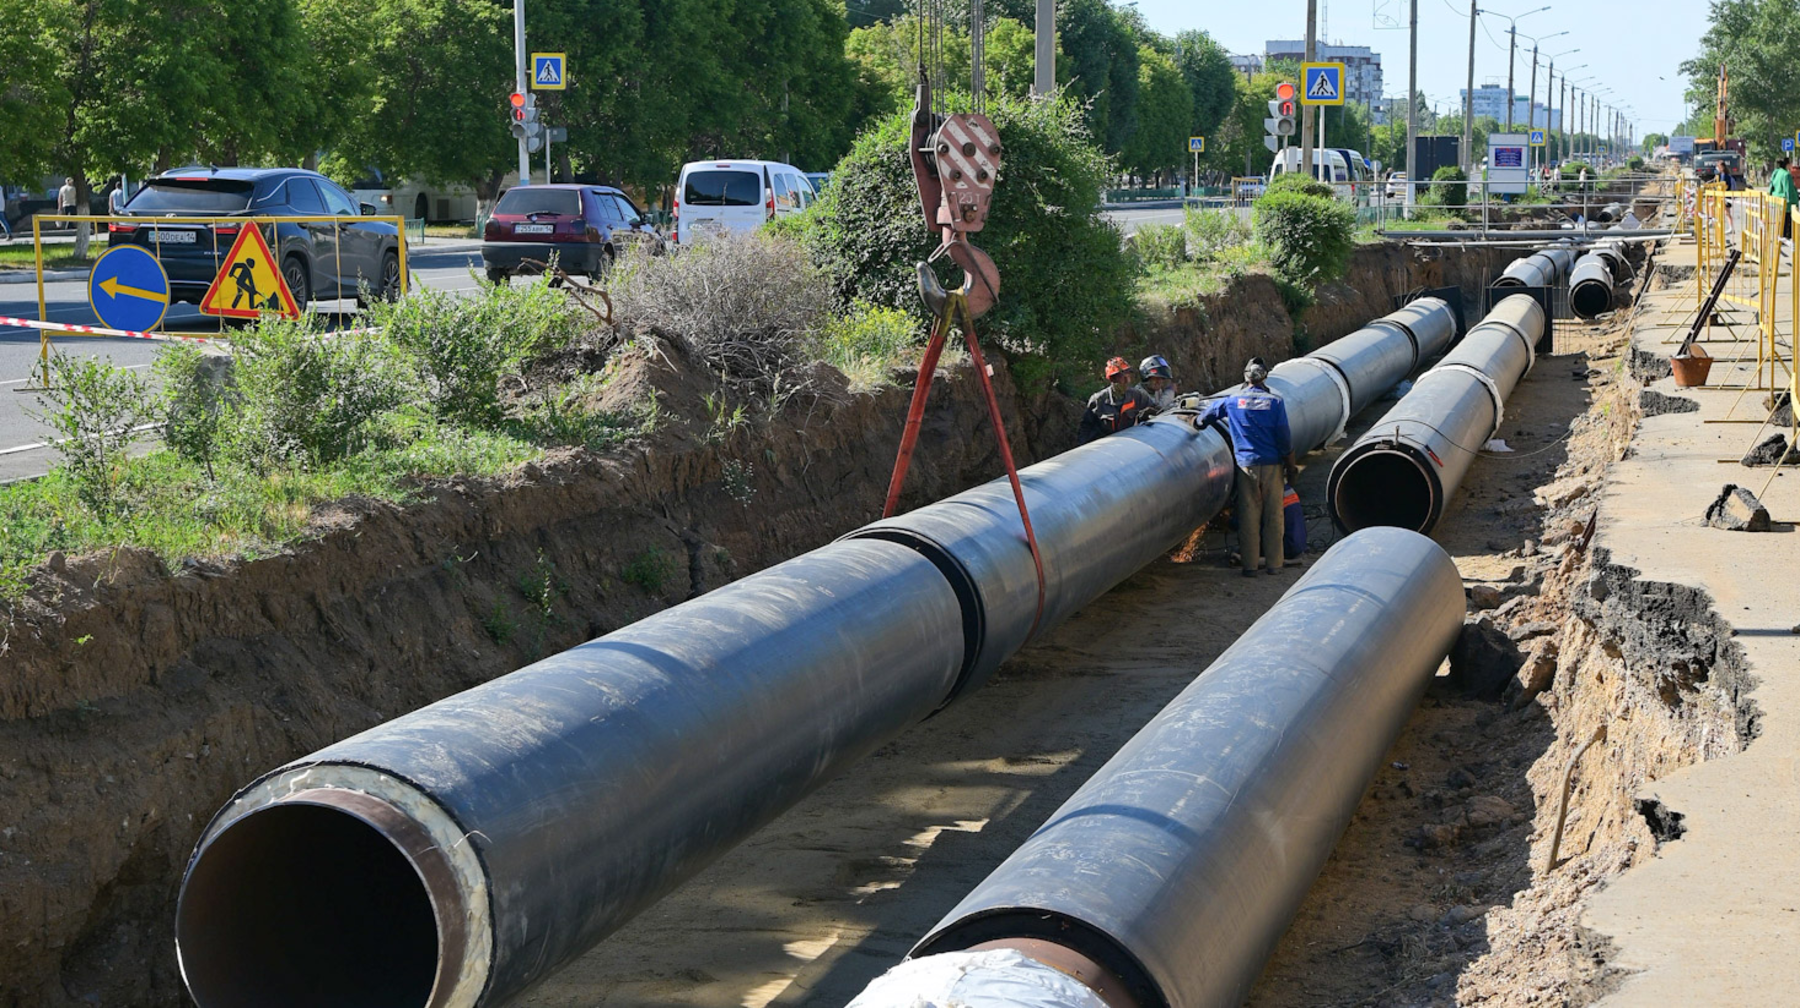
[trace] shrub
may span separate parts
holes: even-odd
[[[972,241],[991,255],[1003,280],[998,304],[981,321],[983,331],[1015,354],[1013,376],[1024,388],[1088,369],[1104,349],[1113,321],[1128,314],[1134,273],[1116,229],[1099,215],[1098,196],[1112,168],[1085,128],[1082,107],[1068,99],[1038,102],[998,98],[988,107],[1005,148],[989,221]],[[865,133],[834,171],[833,183],[815,209],[801,216],[805,243],[845,304],[860,300],[903,310],[924,321],[914,267],[935,249],[939,237],[927,229],[907,157],[908,115],[902,111]],[[961,283],[954,270],[939,270],[947,285]]]
[[[74,481],[80,501],[99,515],[112,515],[123,509],[129,447],[141,435],[135,430],[154,414],[147,383],[135,373],[97,358],[76,359],[58,352],[48,358],[48,389],[37,394],[43,409],[29,411],[59,435],[54,447],[62,456],[62,467]]]
[[[1241,247],[1249,243],[1252,237],[1250,225],[1235,209],[1222,210],[1188,210],[1185,222],[1189,237],[1189,244],[1196,259],[1211,261],[1221,256],[1228,250]]]
[[[925,334],[922,324],[912,315],[900,309],[858,300],[843,314],[831,320],[820,334],[817,351],[819,357],[842,371],[850,380],[852,389],[870,388],[885,383],[887,372],[902,361],[915,346],[919,345]]]
[[[1632,156],[1627,163],[1627,167],[1634,172],[1639,172],[1643,171],[1646,163],[1642,157],[1638,156]]]
[[[1259,241],[1267,248],[1271,264],[1276,272],[1291,283],[1314,285],[1334,279],[1343,273],[1354,247],[1355,210],[1339,200],[1289,191],[1276,191],[1260,197],[1254,205],[1255,229]]]
[[[1129,239],[1130,246],[1140,273],[1147,273],[1157,269],[1175,269],[1188,262],[1187,234],[1183,226],[1150,224],[1140,227]]]
[[[775,397],[798,388],[805,359],[805,341],[830,319],[834,301],[829,281],[810,261],[805,250],[790,238],[761,234],[725,234],[672,256],[657,256],[637,250],[616,266],[609,286],[620,326],[631,335],[667,340],[713,371],[727,386],[758,396]]]
[[[1457,208],[1456,212],[1468,204],[1468,193],[1467,174],[1458,166],[1445,166],[1437,169],[1433,176],[1429,191],[1430,203],[1439,206]]]
[[[583,323],[570,299],[551,287],[546,277],[513,286],[482,285],[472,297],[439,290],[417,290],[393,303],[377,303],[371,310],[371,324],[380,329],[383,338],[406,352],[420,376],[423,398],[442,418],[470,425],[491,425],[500,418],[499,391],[500,381],[531,356],[568,345],[582,330]]]
[[[1332,198],[1336,196],[1332,186],[1307,174],[1295,172],[1279,174],[1266,187],[1264,195],[1291,191],[1315,197]]]
[[[209,478],[216,478],[213,463],[216,458],[229,391],[231,359],[220,355],[208,355],[192,344],[172,343],[164,346],[154,360],[153,371],[162,389],[159,405],[164,441],[179,457],[204,466]]]
[[[381,415],[414,398],[418,389],[408,366],[382,336],[366,333],[324,333],[309,319],[292,322],[271,318],[239,334],[235,341],[234,377],[239,394],[225,433],[228,453],[260,473],[284,466],[319,467],[328,465],[372,444]]]

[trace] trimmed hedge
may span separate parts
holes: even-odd
[[[1255,230],[1257,237],[1268,250],[1271,264],[1281,278],[1295,284],[1314,285],[1336,279],[1344,272],[1354,248],[1355,210],[1343,201],[1290,190],[1275,190],[1258,199],[1254,205]]]

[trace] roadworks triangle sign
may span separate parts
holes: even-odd
[[[299,318],[300,311],[274,263],[274,258],[258,226],[245,224],[202,300],[199,310],[204,314],[234,318],[255,319],[267,314],[276,314],[289,319]]]

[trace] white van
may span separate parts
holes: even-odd
[[[683,246],[703,240],[707,235],[731,231],[751,231],[779,217],[800,213],[818,197],[802,171],[785,163],[756,160],[717,160],[688,163],[682,167],[676,188],[672,240]]]
[[[1355,183],[1360,164],[1354,167],[1343,149],[1314,149],[1313,154],[1313,177],[1332,184],[1337,197],[1354,202],[1356,195]],[[1300,150],[1298,146],[1290,146],[1277,153],[1270,169],[1269,177],[1270,183],[1281,175],[1300,171]]]

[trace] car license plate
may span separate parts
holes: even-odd
[[[514,228],[515,234],[551,234],[554,230],[554,225],[548,224],[517,224]]]
[[[152,244],[194,244],[197,239],[196,232],[189,230],[174,230],[161,229],[150,231],[148,238]]]

